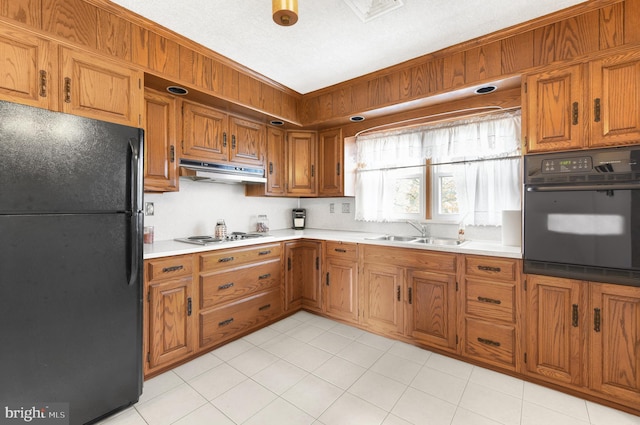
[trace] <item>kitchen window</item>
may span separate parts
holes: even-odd
[[[356,141],[358,161],[356,181],[355,220],[382,222],[429,219],[440,222],[464,222],[471,225],[501,225],[501,210],[519,209],[521,193],[520,158],[520,110],[416,127],[397,129],[358,136]]]

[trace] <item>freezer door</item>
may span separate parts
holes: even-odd
[[[140,210],[139,205],[134,205],[142,190],[138,187],[142,155],[141,146],[143,134],[141,129],[0,101],[0,148],[2,152],[2,163],[0,169],[0,214],[65,212],[122,211]]]
[[[142,381],[141,268],[133,266],[130,231],[132,217],[125,214],[93,214],[89,215],[68,215],[0,216],[0,277],[0,339],[3,345],[0,354],[0,400],[10,402],[55,402],[70,403],[70,424],[81,424],[137,401],[141,391]]]

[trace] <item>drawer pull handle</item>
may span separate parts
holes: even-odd
[[[600,308],[595,308],[594,311],[594,331],[596,332],[600,332],[601,328],[601,312]]]
[[[190,297],[188,297],[187,302],[187,316],[191,316],[192,314],[192,298]]]
[[[412,302],[412,287],[409,287],[408,290],[408,302],[411,306]]]
[[[266,305],[259,307],[259,311],[263,311],[269,309],[271,306],[271,304],[266,304]]]
[[[326,277],[326,286],[330,286],[330,274],[331,273],[327,272]]]
[[[180,270],[181,270],[185,267],[183,265],[180,265],[176,266],[172,266],[163,268],[162,271],[164,273],[172,272]]]
[[[232,323],[235,320],[232,318],[230,318],[223,321],[219,322],[219,327],[226,326]]]
[[[271,277],[271,273],[269,273],[261,275],[257,278],[260,280],[269,279],[267,278]]]
[[[401,299],[401,290],[400,286],[397,286],[397,296],[396,294],[397,298],[397,301],[400,301]]]
[[[232,282],[230,282],[219,286],[218,288],[219,290],[223,290],[228,289],[234,286],[234,283]]]
[[[502,271],[500,267],[486,266],[480,265],[476,267],[482,271],[498,272]]]
[[[217,261],[220,262],[229,262],[234,260],[234,257],[223,257],[225,258],[221,258]]]
[[[596,98],[595,100],[594,98],[594,122],[600,122],[601,118],[600,117],[600,98]]]
[[[477,341],[483,344],[492,346],[496,347],[500,347],[500,342],[498,342],[483,338],[479,337],[478,336]]]
[[[579,325],[579,317],[578,304],[573,304],[572,307],[572,327],[578,327]]]
[[[573,125],[577,125],[579,121],[579,106],[578,102],[573,102],[572,107],[572,123]]]
[[[347,251],[346,249],[336,248],[335,247],[334,251],[342,253],[346,253]]]
[[[262,251],[258,252],[258,255],[262,256],[263,255],[267,255],[271,254],[271,250],[265,250],[267,251]]]
[[[481,302],[495,304],[499,305],[501,304],[501,300],[498,300],[485,297],[478,296],[477,299],[477,300]]]

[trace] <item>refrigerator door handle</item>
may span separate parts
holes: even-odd
[[[140,129],[139,139],[130,138],[129,143],[131,156],[130,161],[131,170],[130,171],[131,211],[129,235],[128,283],[130,286],[139,284],[139,272],[141,265],[141,255],[143,216],[141,212],[142,206],[142,176],[141,163],[143,140],[143,131]]]

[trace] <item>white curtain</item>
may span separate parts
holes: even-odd
[[[502,209],[520,209],[520,159],[498,159],[520,156],[520,111],[488,115],[438,124],[376,133],[356,137],[358,165],[356,184],[355,218],[362,221],[389,221],[393,219],[388,213],[389,194],[385,184],[391,170],[404,167],[424,166],[428,158],[433,163],[466,163],[454,173],[462,207],[466,214],[465,223],[479,225],[499,225]]]

